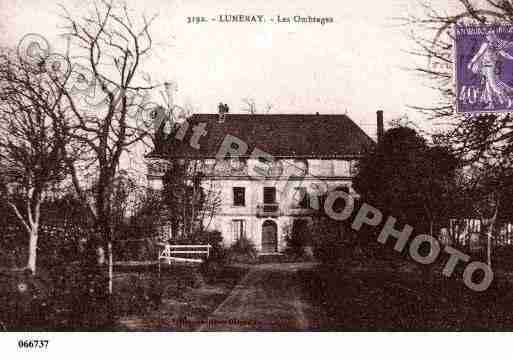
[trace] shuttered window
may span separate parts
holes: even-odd
[[[276,188],[274,187],[264,187],[263,200],[265,205],[266,204],[275,204],[276,202]]]

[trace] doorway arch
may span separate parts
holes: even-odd
[[[277,225],[274,221],[270,220],[265,220],[262,225],[262,253],[274,253],[278,251],[277,229]]]

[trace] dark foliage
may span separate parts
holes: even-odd
[[[248,237],[243,236],[233,243],[226,251],[226,256],[228,261],[233,262],[237,262],[252,263],[256,261],[257,255],[257,251],[252,241],[247,238]]]
[[[461,273],[449,279],[434,273],[429,276],[416,275],[398,270],[387,270],[388,264],[377,262],[366,265],[362,271],[356,273],[345,266],[321,266],[315,271],[300,271],[301,280],[306,298],[319,306],[323,310],[318,317],[322,330],[335,331],[468,331],[512,330],[511,304],[512,294],[510,281],[497,278],[487,291],[479,293],[470,291],[461,280]]]
[[[308,255],[305,250],[312,245],[312,235],[307,221],[298,219],[293,221],[293,223],[290,232],[286,234],[285,240],[286,244],[285,252],[286,254],[299,259]]]
[[[140,200],[137,204],[134,211],[130,216],[127,221],[121,221],[117,225],[115,232],[115,239],[119,240],[134,239],[149,238],[157,236],[163,220],[163,214],[160,194],[153,191],[148,191]]]
[[[35,278],[29,270],[12,272],[8,271],[0,272],[0,305],[2,309],[0,312],[0,325],[3,330],[34,330],[44,328],[45,323],[48,318],[49,313],[48,309],[51,303],[50,286],[46,277],[40,275]]]
[[[167,211],[174,238],[180,236],[185,237],[189,234],[195,231],[196,225],[199,220],[205,200],[205,194],[200,184],[203,176],[202,172],[197,172],[192,169],[193,165],[188,161],[174,160],[170,161],[169,170],[164,174],[163,181],[162,202]]]
[[[201,231],[197,237],[200,244],[211,245],[212,247],[210,255],[209,260],[222,264],[225,260],[225,250],[223,246],[223,238],[221,232],[215,230],[213,231]]]
[[[70,263],[79,259],[78,253],[80,241],[91,236],[91,222],[88,210],[74,197],[69,195],[54,199],[48,199],[42,203],[38,245],[38,264],[47,268],[64,263]],[[11,209],[4,204],[0,204],[0,224],[2,228],[0,232],[0,267],[9,268],[25,266],[27,257],[28,236]]]
[[[385,215],[392,215],[402,222],[409,224],[426,233],[430,233],[430,224],[436,223],[443,219],[449,218],[457,206],[455,193],[456,189],[455,177],[458,161],[448,148],[440,146],[429,147],[424,139],[413,129],[402,126],[398,126],[387,131],[375,150],[369,153],[360,161],[358,173],[354,181],[355,190],[362,196],[363,201],[377,208]]]
[[[325,204],[329,192],[319,198],[320,209],[317,214],[313,219],[312,234],[312,240],[314,256],[320,261],[324,263],[333,263],[341,260],[353,254],[355,248],[359,246],[359,240],[355,232],[349,227],[357,211],[358,206],[355,202],[355,209],[350,217],[344,221],[339,221],[332,218],[326,213]],[[335,212],[341,212],[346,205],[345,199],[339,198],[333,204],[332,210]],[[349,193],[349,190],[345,187],[341,187],[334,190]]]
[[[4,201],[0,201],[0,228],[3,228],[0,232],[0,267],[7,268],[20,267],[26,264],[28,253],[28,237],[25,230],[10,208],[6,205]]]

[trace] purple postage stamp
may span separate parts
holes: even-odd
[[[456,25],[455,30],[455,41],[454,45],[455,57],[456,109],[456,113],[490,113],[513,112],[513,25]]]

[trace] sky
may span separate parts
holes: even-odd
[[[269,104],[273,113],[346,113],[372,137],[376,134],[376,109],[385,110],[385,122],[407,115],[409,119],[429,131],[433,125],[407,106],[427,104],[436,100],[437,96],[416,74],[404,69],[413,66],[420,61],[407,53],[414,45],[405,33],[409,30],[394,18],[420,12],[415,0],[383,0],[375,1],[275,0],[271,1],[195,0],[146,0],[126,2],[137,13],[158,14],[153,27],[155,50],[143,65],[155,80],[176,82],[175,103],[192,106],[195,112],[216,112],[219,101],[229,104],[231,112],[243,112],[243,98],[253,98],[262,112]],[[15,46],[25,34],[35,32],[45,37],[56,52],[63,51],[65,42],[60,36],[59,4],[63,4],[73,15],[86,12],[87,0],[1,0],[0,46]],[[187,25],[187,16],[203,16],[207,18],[237,14],[250,15],[265,15],[266,23],[257,24],[212,22]],[[333,17],[333,22],[326,25],[270,22],[278,15],[282,17],[304,16]],[[440,9],[450,11],[455,7],[453,0],[433,0]]]

